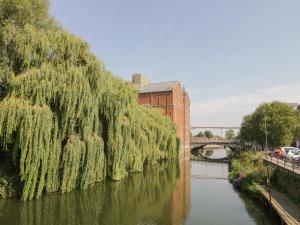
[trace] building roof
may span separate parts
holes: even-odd
[[[167,81],[169,82],[152,83],[150,83],[147,85],[139,88],[139,93],[143,93],[160,92],[171,91],[178,82],[179,81]]]

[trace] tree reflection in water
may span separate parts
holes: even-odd
[[[129,174],[128,177],[118,182],[108,181],[96,184],[83,191],[75,191],[65,194],[59,194],[57,193],[43,197],[38,200],[29,201],[20,203],[14,199],[0,202],[0,224],[43,225],[75,225],[79,224],[92,225],[121,225],[156,224],[166,225],[177,224],[183,224],[189,205],[190,200],[189,189],[190,182],[189,177],[189,162],[181,160],[181,172],[178,162],[170,161],[146,167],[144,173]]]

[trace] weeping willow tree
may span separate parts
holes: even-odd
[[[132,85],[112,75],[91,52],[87,43],[62,29],[48,14],[48,2],[44,0],[0,0],[0,145],[1,151],[8,155],[6,160],[10,160],[17,171],[22,185],[21,200],[38,198],[45,192],[49,193],[57,191],[68,192],[77,187],[84,189],[90,184],[101,181],[107,177],[113,180],[120,180],[129,172],[141,172],[145,163],[154,163],[164,159],[176,158],[178,154],[178,143],[174,124],[158,111],[140,106],[137,101],[137,91]]]

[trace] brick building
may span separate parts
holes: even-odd
[[[177,135],[180,139],[181,145],[181,153],[188,153],[190,150],[190,102],[189,97],[187,93],[181,85],[179,81],[172,81],[157,83],[151,83],[147,78],[142,75],[138,74],[134,74],[132,78],[133,85],[138,88],[139,92],[139,104],[148,105],[154,108],[160,108],[165,115],[169,116],[176,125]]]

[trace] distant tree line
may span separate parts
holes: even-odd
[[[208,138],[219,137],[221,136],[215,135],[211,132],[213,131],[207,130],[203,131],[205,132],[201,131],[197,134],[196,133],[195,137],[204,137]],[[231,129],[230,129],[226,131],[225,136],[228,139],[234,139],[236,136],[235,131]]]
[[[203,131],[205,132],[201,131],[197,134],[194,136],[198,137],[202,137],[211,138],[214,136],[212,132],[208,130]]]

